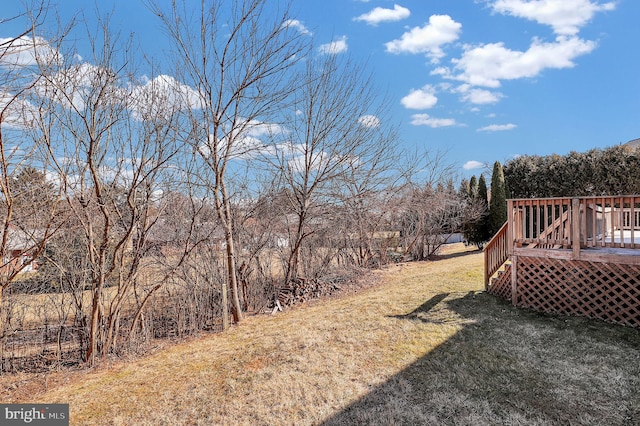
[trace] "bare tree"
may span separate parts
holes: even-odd
[[[336,180],[335,191],[340,201],[336,207],[334,230],[340,229],[338,243],[351,263],[359,267],[369,267],[388,262],[388,251],[399,244],[399,227],[395,220],[394,212],[399,204],[404,179],[398,166],[401,157],[393,145],[394,133],[389,133],[363,157],[356,163],[346,169],[340,179]]]
[[[444,182],[440,181],[435,183],[428,182],[421,186],[407,186],[406,196],[401,221],[404,238],[405,254],[410,254],[413,260],[424,260],[437,253],[440,247],[447,242],[451,235],[457,232],[461,232],[467,209],[466,199],[454,189],[453,180],[449,179]]]
[[[100,21],[100,32],[95,34],[87,28],[87,36],[92,48],[92,57],[87,61],[78,62],[73,54],[68,54],[53,66],[41,68],[42,83],[35,88],[47,106],[40,109],[39,123],[54,123],[41,133],[70,212],[81,231],[80,251],[90,272],[86,286],[90,288],[91,298],[85,359],[93,364],[96,356],[115,350],[120,332],[121,314],[138,283],[140,270],[148,246],[146,242],[162,211],[157,208],[159,197],[174,184],[176,177],[176,159],[182,148],[175,134],[177,129],[178,107],[172,100],[181,88],[174,80],[162,75],[145,82],[135,81],[131,44],[119,42],[117,35],[112,31],[107,18]]]
[[[223,286],[223,328],[228,328],[227,301],[227,285],[231,291],[231,305],[234,322],[239,322],[243,317],[237,278],[237,253],[232,212],[233,194],[229,186],[234,159],[255,149],[251,133],[261,123],[267,122],[275,115],[292,90],[285,75],[302,52],[302,35],[292,28],[287,9],[279,9],[277,4],[263,0],[244,0],[228,3],[201,0],[198,10],[192,10],[192,3],[174,1],[167,11],[158,3],[151,8],[160,19],[169,36],[180,79],[195,90],[195,96],[190,100],[191,114],[190,132],[185,140],[199,153],[203,167],[208,169],[216,212],[225,234],[227,281]]]
[[[36,3],[21,15],[7,19],[3,22],[21,20],[25,22],[23,32],[0,43],[0,339],[4,342],[10,311],[4,303],[4,292],[24,270],[33,267],[33,262],[43,251],[47,241],[57,229],[60,223],[58,198],[46,180],[47,159],[42,156],[40,135],[34,129],[38,105],[31,102],[30,93],[40,80],[38,68],[56,60],[57,53],[51,45],[39,37],[37,33],[43,23],[47,13],[46,2]],[[64,38],[66,29],[62,27],[57,37]]]
[[[394,240],[399,258],[408,258],[412,260],[422,260],[437,252],[453,233],[461,232],[465,214],[472,214],[467,209],[467,196],[455,190],[453,167],[445,162],[445,151],[436,151],[420,150],[413,152],[405,152],[398,160],[398,169],[397,183],[393,190],[392,204],[387,204],[388,220],[395,224],[394,229],[399,232],[395,235],[400,241]]]
[[[331,220],[338,217],[338,210],[359,205],[363,207],[364,199],[383,187],[382,177],[389,167],[395,148],[395,132],[381,119],[384,103],[379,100],[371,79],[364,71],[363,67],[336,55],[322,55],[307,60],[305,68],[300,74],[300,89],[294,95],[294,101],[285,125],[288,132],[283,134],[284,140],[274,144],[274,155],[271,160],[277,173],[274,179],[275,184],[287,198],[286,210],[282,213],[291,218],[288,222],[289,241],[287,257],[284,262],[284,280],[285,284],[297,278],[300,274],[301,252],[306,241],[335,225]]]

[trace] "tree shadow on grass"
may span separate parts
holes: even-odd
[[[411,320],[429,321],[427,314],[437,305],[450,295],[450,293],[442,293],[433,297],[420,306],[413,311],[407,314],[391,316],[393,318]]]
[[[482,252],[482,249],[474,249],[472,250],[468,250],[450,253],[438,254],[434,254],[429,256],[429,260],[441,260],[450,259],[472,255]]]
[[[323,425],[384,424],[395,425],[449,424],[454,425],[546,424],[627,425],[640,424],[640,334],[638,330],[587,319],[546,315],[516,308],[483,292],[464,293],[445,293],[436,295],[412,312],[394,317],[400,321],[415,321],[437,325],[446,322],[457,322],[463,327],[454,336],[341,411],[324,421]]]

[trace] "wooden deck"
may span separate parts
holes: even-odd
[[[508,200],[508,221],[485,248],[485,287],[489,292],[507,299],[514,305],[549,312],[588,316],[640,328],[640,196],[599,197]]]
[[[520,248],[517,247],[513,249],[513,254],[521,256],[527,256],[549,258],[554,258],[568,260],[582,260],[594,262],[603,262],[620,263],[640,265],[640,250],[636,249],[632,249],[609,247],[593,247],[580,250],[580,255],[576,257],[572,249],[544,249],[524,247]]]

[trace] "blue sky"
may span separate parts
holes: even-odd
[[[394,99],[394,116],[401,124],[402,140],[409,146],[448,150],[447,158],[464,174],[479,173],[471,166],[507,160],[521,154],[561,154],[622,143],[640,136],[640,66],[637,51],[640,38],[640,2],[635,0],[606,1],[598,0],[517,0],[395,1],[372,0],[368,1],[331,1],[334,7],[301,5],[303,22],[315,31],[314,36],[326,40],[346,40],[348,52],[367,58],[379,83]]]
[[[637,52],[640,39],[640,1],[635,0],[293,0],[292,8],[296,23],[317,45],[318,53],[345,55],[366,61],[378,87],[391,99],[391,118],[400,128],[400,143],[405,147],[447,152],[446,158],[464,177],[488,171],[481,166],[525,154],[543,155],[608,147],[640,137],[640,56]],[[161,56],[163,45],[159,24],[140,0],[103,0],[95,3],[83,0],[65,0],[58,3],[63,20],[84,9],[91,17],[96,7],[114,13],[113,24],[125,34],[135,33],[142,51]],[[22,0],[4,0],[0,17],[6,19],[22,9]],[[0,23],[0,38],[13,37],[18,23]]]

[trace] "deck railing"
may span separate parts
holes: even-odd
[[[584,206],[581,211],[582,219],[587,225],[586,232],[581,233],[581,246],[590,247],[614,247],[636,249],[640,249],[640,196],[626,196],[628,197],[589,198],[584,201]]]
[[[506,222],[484,248],[484,277],[485,289],[488,288],[490,279],[501,267],[508,259],[510,245],[508,235],[508,222]]]
[[[517,199],[508,201],[509,221],[513,228],[512,235],[514,244],[519,247],[526,246],[545,248],[567,248],[571,246],[571,228],[572,218],[571,214],[572,198],[550,198],[548,199]]]
[[[640,249],[640,196],[617,196],[611,197],[550,198],[546,199],[517,199],[508,201],[509,218],[513,228],[513,243],[517,246],[524,246],[550,249],[559,248],[572,248],[577,251],[581,249],[606,247]]]

